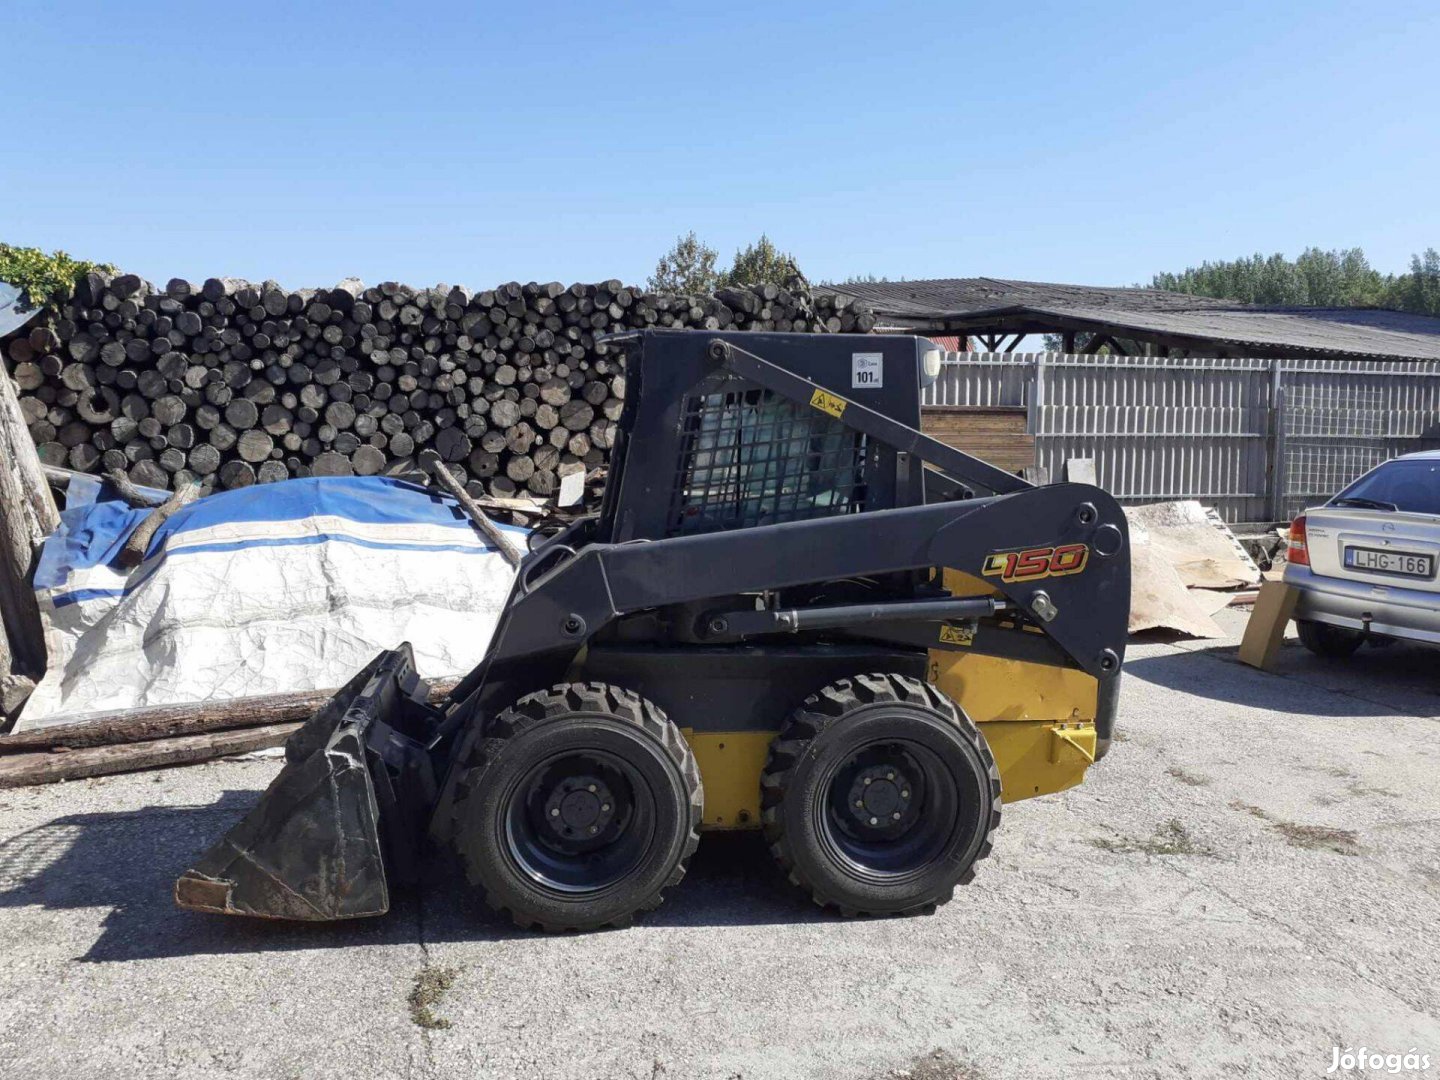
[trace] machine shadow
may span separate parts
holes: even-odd
[[[419,887],[392,891],[392,910],[384,917],[332,923],[300,923],[204,915],[177,909],[171,896],[175,877],[258,800],[259,791],[226,791],[211,805],[78,814],[59,818],[0,841],[0,907],[38,907],[50,910],[107,909],[100,933],[80,959],[92,963],[169,957],[459,941],[501,940],[528,935],[485,907],[448,854],[436,852]],[[685,881],[668,892],[662,908],[641,918],[641,925],[719,925],[793,923],[829,918],[784,881],[757,833],[706,836],[692,860]]]
[[[1291,711],[1299,709],[1318,716],[1343,717],[1383,716],[1413,709],[1417,702],[1433,701],[1433,708],[1440,711],[1440,680],[1436,679],[1438,651],[1427,646],[1398,643],[1381,648],[1364,647],[1352,657],[1341,660],[1319,658],[1295,642],[1286,643],[1273,667],[1263,672],[1240,662],[1236,645],[1224,645],[1128,659],[1124,666],[1125,675],[1190,695],[1238,705]],[[1207,658],[1220,663],[1204,663]]]

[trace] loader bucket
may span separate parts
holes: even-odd
[[[196,911],[292,920],[323,921],[385,914],[390,904],[384,849],[397,839],[393,831],[415,817],[413,808],[397,807],[397,780],[373,745],[378,742],[423,759],[421,747],[392,729],[401,716],[423,702],[425,687],[416,675],[409,645],[379,655],[292,735],[286,745],[286,765],[247,815],[175,882],[175,900],[180,907]],[[403,773],[429,772],[408,759]],[[381,806],[396,820],[384,821]]]

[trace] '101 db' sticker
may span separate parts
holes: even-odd
[[[867,353],[852,353],[852,389],[879,389],[883,387],[883,353],[867,352]]]
[[[997,576],[1004,582],[1027,581],[1079,573],[1085,569],[1088,561],[1088,547],[1082,543],[1055,547],[1040,547],[1016,551],[995,553],[986,557],[982,570],[984,576]]]

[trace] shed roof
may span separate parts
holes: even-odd
[[[1102,330],[1123,337],[1184,339],[1265,355],[1319,355],[1393,359],[1440,360],[1440,318],[1378,309],[1269,307],[1153,289],[1081,286],[984,278],[968,278],[834,285],[832,291],[866,300],[879,315],[922,330],[976,331],[988,328],[1040,332],[1046,329]]]

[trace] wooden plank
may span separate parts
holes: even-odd
[[[95,716],[73,723],[44,727],[0,737],[0,755],[52,748],[86,748],[274,724],[308,718],[338,691],[330,689],[236,699],[224,702],[194,703],[129,710]],[[428,699],[432,705],[442,702],[460,681],[452,678],[431,681]]]
[[[156,768],[199,763],[217,758],[281,745],[302,723],[294,722],[255,728],[75,750],[55,750],[0,757],[0,788],[20,787]]]
[[[979,458],[1008,471],[1015,472],[1035,465],[1035,438],[1026,432],[1027,416],[1025,408],[999,407],[925,406],[922,410],[922,431],[954,448]]]
[[[20,406],[12,380],[0,364],[0,428],[4,433],[4,443],[0,445],[0,452],[20,477],[22,494],[26,500],[37,531],[42,537],[54,531],[59,525],[59,511],[44,474],[42,464],[29,435],[25,418]]]
[[[1286,628],[1293,615],[1300,591],[1280,581],[1268,580],[1262,583],[1239,649],[1239,659],[1246,664],[1264,670],[1269,669],[1278,657]]]
[[[444,462],[437,462],[432,473],[443,488],[455,497],[472,521],[512,567],[519,567],[523,554],[497,524],[490,520],[449,470]],[[518,458],[511,461],[530,461],[530,458]]]
[[[0,366],[0,619],[4,619],[0,631],[7,635],[6,666],[0,677],[39,675],[45,668],[46,654],[38,606],[31,585],[31,574],[37,545],[58,525],[59,517],[8,373]]]

